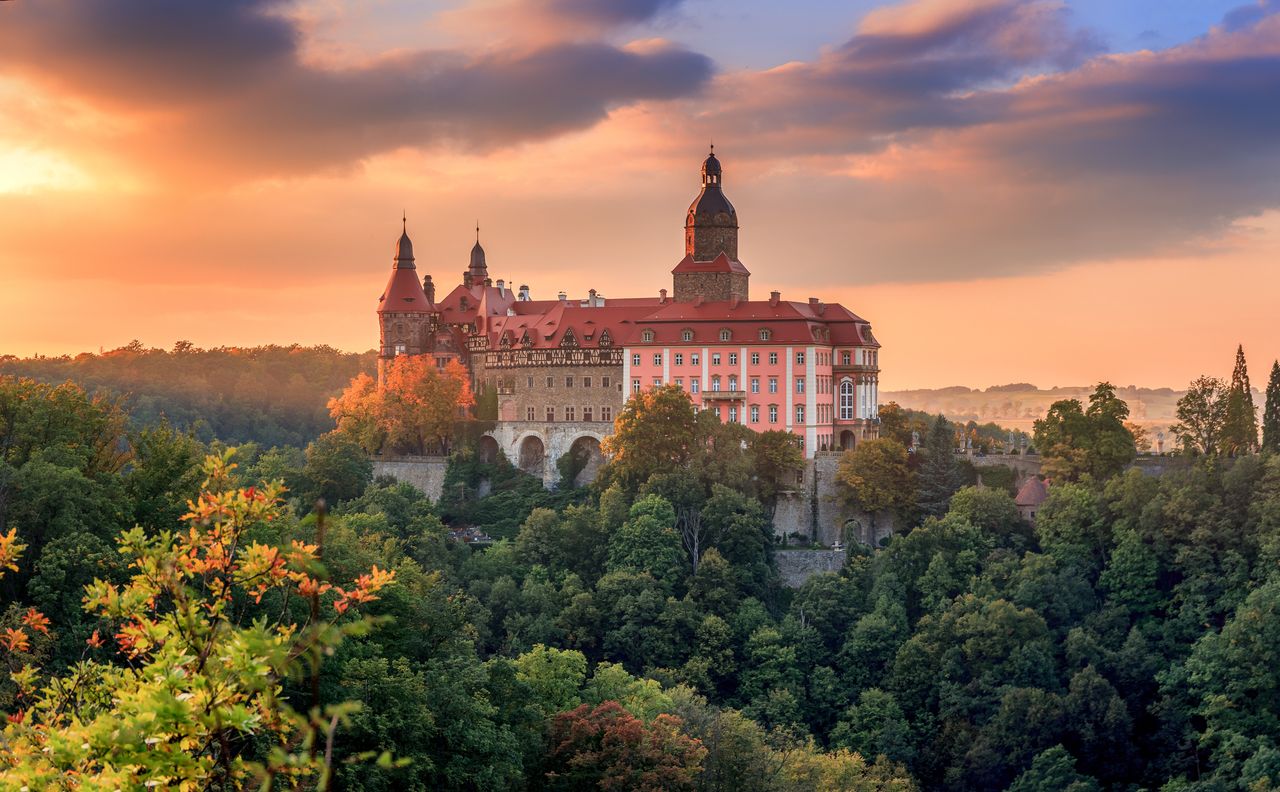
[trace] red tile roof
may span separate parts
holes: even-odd
[[[417,275],[417,271],[411,267],[395,267],[380,298],[377,313],[399,312],[417,312],[428,313],[434,308],[428,300]]]
[[[695,261],[691,255],[687,255],[673,268],[672,273],[699,273],[732,272],[750,274],[746,267],[739,261],[729,259],[726,253],[722,252],[712,261]]]
[[[1037,507],[1048,499],[1047,483],[1032,475],[1021,487],[1015,499],[1015,505],[1025,507]]]

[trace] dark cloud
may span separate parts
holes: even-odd
[[[541,4],[548,13],[577,22],[592,22],[602,25],[621,25],[638,23],[648,21],[679,6],[683,0],[541,0]]]
[[[698,93],[711,78],[713,64],[704,56],[673,46],[626,49],[595,41],[557,42],[495,54],[440,50],[399,53],[359,67],[327,68],[304,62],[299,53],[299,32],[271,0],[218,0],[214,2],[174,2],[170,0],[43,0],[0,5],[0,73],[18,73],[103,106],[177,117],[165,126],[167,140],[141,139],[135,141],[155,158],[176,146],[180,160],[255,175],[296,172],[337,165],[400,146],[430,146],[446,142],[476,149],[543,138],[596,123],[613,107],[638,101],[670,99]]]
[[[1096,55],[1096,38],[1074,28],[1057,4],[1009,1],[982,3],[915,3],[915,13],[868,20],[848,42],[810,63],[722,79],[698,125],[748,157],[772,160],[781,157],[880,160],[889,177],[874,172],[860,179],[823,179],[825,221],[841,218],[836,248],[864,252],[881,265],[860,272],[863,278],[898,280],[965,278],[1033,271],[1090,259],[1187,252],[1237,219],[1280,205],[1280,16],[1265,4],[1188,44],[1153,53]]]

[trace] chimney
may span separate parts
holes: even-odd
[[[589,290],[588,305],[590,307],[597,307],[597,291],[593,288]]]
[[[463,276],[462,282],[464,287],[468,289],[472,287],[472,279],[471,275],[469,271],[464,271]]]
[[[519,288],[519,301],[530,301],[531,299],[529,286],[525,285],[521,285]]]
[[[504,285],[505,284],[504,279],[499,279],[495,282],[500,295],[504,297],[506,296]]]
[[[664,288],[660,290],[660,303],[666,304],[667,300],[667,290]]]
[[[567,293],[563,291],[560,291],[557,296],[558,300],[561,302],[567,301]]]
[[[424,275],[423,283],[423,287],[429,303],[435,304],[435,289],[431,274]]]
[[[818,307],[819,303],[818,298],[814,297],[809,297],[808,300],[809,305],[816,311]]]
[[[771,307],[777,307],[780,301],[781,297],[780,291],[775,290],[770,292],[770,300],[769,300]]]
[[[492,287],[493,283],[491,278],[486,277],[483,281],[484,287]]]

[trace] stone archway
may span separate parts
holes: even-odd
[[[489,435],[483,435],[479,440],[477,446],[477,451],[480,461],[489,464],[496,462],[502,452],[496,439]]]
[[[528,435],[519,443],[518,465],[521,470],[540,479],[544,477],[546,450],[545,445],[541,437],[534,435]]]
[[[590,435],[584,435],[575,439],[571,445],[569,451],[575,467],[578,471],[573,480],[573,486],[578,487],[593,482],[605,460],[601,447],[599,439]]]
[[[839,440],[841,450],[849,450],[855,447],[856,441],[856,437],[854,432],[846,429],[840,433]]]

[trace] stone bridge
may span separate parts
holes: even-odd
[[[512,463],[524,471],[541,479],[545,487],[551,488],[559,482],[557,463],[564,454],[573,453],[580,468],[574,483],[580,485],[593,481],[605,461],[600,445],[613,426],[610,422],[502,422],[480,440],[479,451],[482,457],[493,461],[500,452]]]

